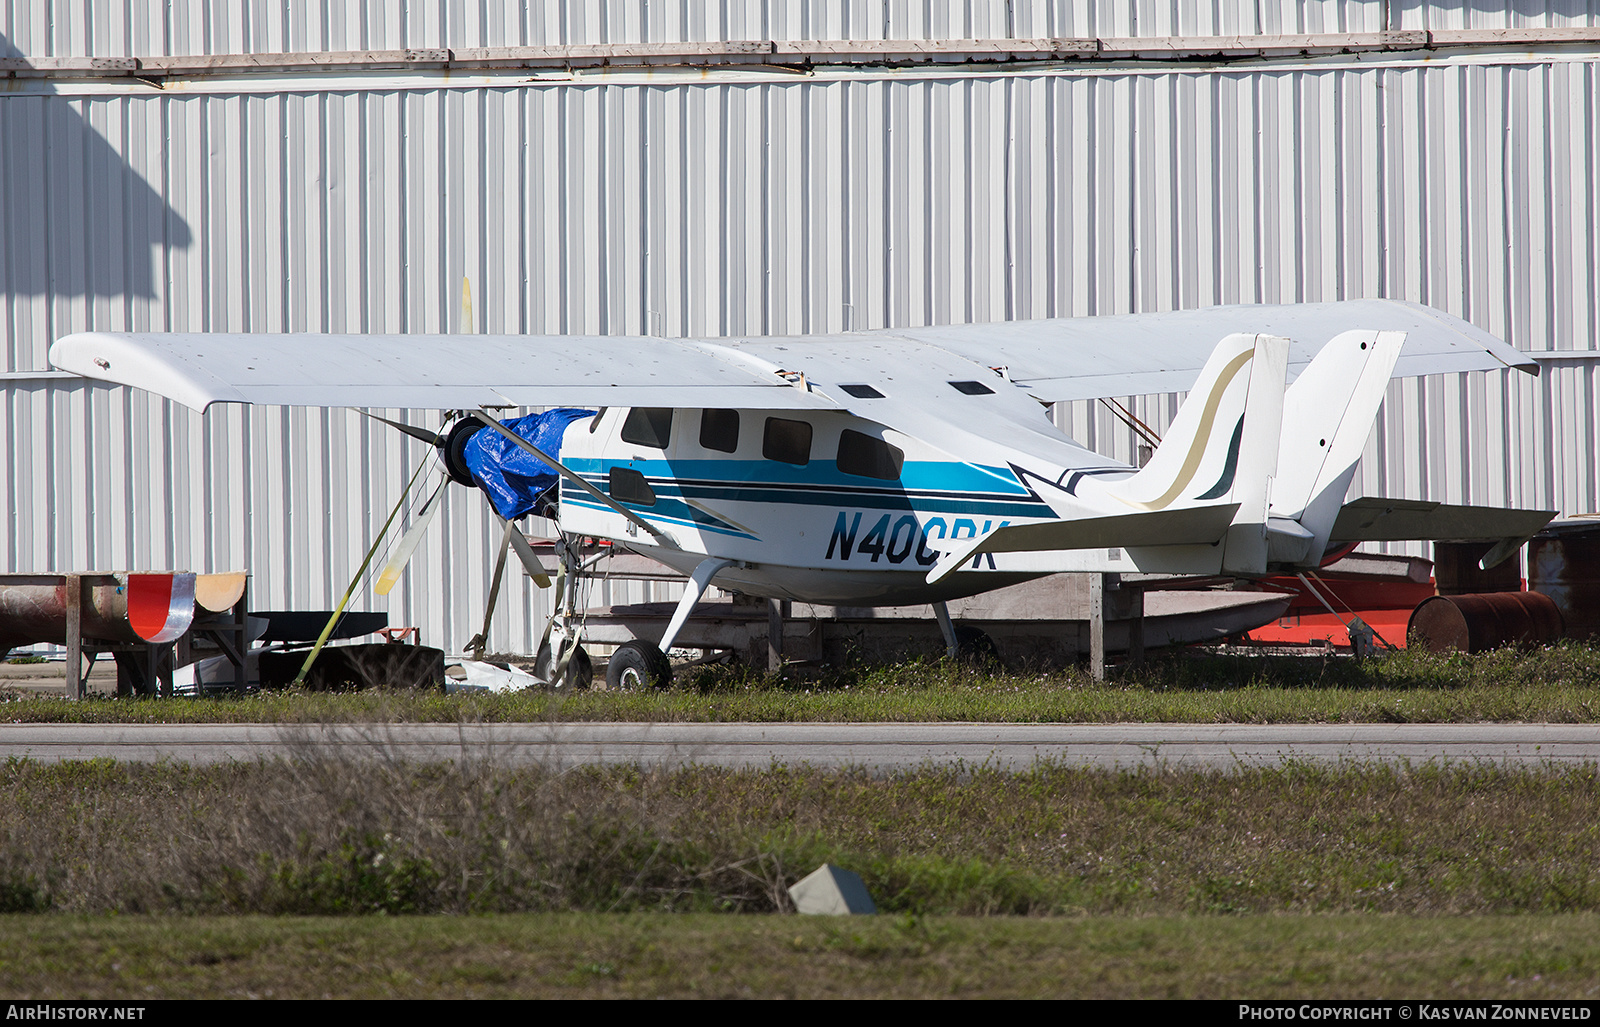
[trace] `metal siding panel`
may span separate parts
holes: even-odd
[[[1013,128],[1011,134],[1012,172],[1005,188],[1014,201],[1008,213],[1011,246],[1006,258],[1012,285],[1007,300],[1007,310],[1038,310],[1046,307],[1050,284],[1048,201],[1047,147],[1049,142],[1045,96],[1050,84],[1040,80],[1024,80],[1010,82],[1011,102],[1009,110]]]
[[[845,224],[850,241],[851,280],[849,285],[854,329],[882,328],[887,322],[885,261],[887,244],[886,215],[893,194],[885,161],[887,126],[883,111],[887,83],[873,82],[850,85],[851,154],[848,159],[852,174],[849,196],[851,208]]]
[[[805,237],[802,158],[803,144],[802,103],[803,87],[792,85],[767,86],[770,103],[769,128],[772,146],[768,167],[766,206],[770,216],[767,273],[767,283],[772,298],[763,331],[771,333],[800,324],[804,316],[803,265],[800,255]]]
[[[718,335],[742,335],[752,331],[752,322],[759,320],[759,299],[752,303],[749,288],[760,281],[749,274],[741,275],[737,269],[762,266],[745,249],[751,241],[749,230],[760,222],[748,217],[749,190],[746,172],[753,158],[759,175],[760,157],[752,158],[752,143],[759,138],[759,131],[750,132],[748,95],[753,86],[739,86],[720,91],[717,119],[721,126],[719,145],[707,143],[715,151],[713,175],[708,176],[707,206],[720,212],[721,222],[713,237],[718,255],[716,283],[708,283],[708,294],[720,293],[715,304]]]
[[[1550,114],[1553,139],[1548,173],[1552,183],[1553,238],[1550,295],[1569,296],[1572,302],[1553,306],[1553,338],[1557,340],[1587,339],[1594,346],[1597,293],[1587,289],[1586,278],[1593,273],[1595,246],[1593,159],[1595,102],[1593,94],[1592,65],[1562,65],[1549,68],[1551,83]]]
[[[1061,183],[1059,207],[1062,212],[1061,237],[1065,244],[1062,267],[1057,279],[1065,296],[1061,315],[1074,316],[1088,313],[1092,306],[1090,287],[1094,277],[1093,253],[1095,204],[1091,202],[1096,164],[1092,144],[1094,109],[1089,87],[1064,85],[1057,90],[1064,94],[1058,105],[1062,117],[1058,132],[1063,145],[1055,152],[1069,154],[1069,161],[1055,170],[1055,177]]]
[[[4,177],[5,229],[0,244],[5,250],[3,265],[6,275],[6,371],[40,367],[46,341],[50,336],[48,313],[51,291],[43,273],[49,267],[49,247],[53,233],[48,229],[50,212],[41,195],[51,168],[46,147],[21,145],[12,140],[36,140],[44,138],[49,99],[42,96],[11,99],[0,111],[0,128],[7,132],[8,144],[0,147],[0,163]]]
[[[928,85],[927,124],[929,154],[927,178],[927,201],[929,260],[929,306],[931,324],[955,323],[960,320],[951,302],[956,295],[956,266],[960,233],[957,219],[961,206],[957,201],[960,177],[953,147],[952,117],[953,83],[935,82]]]
[[[1256,209],[1256,198],[1261,190],[1256,101],[1256,83],[1252,77],[1244,75],[1221,75],[1218,81],[1221,91],[1223,160],[1221,177],[1224,184],[1222,222],[1223,303],[1260,302],[1260,287],[1262,231]]]
[[[1011,244],[1013,237],[1009,167],[1014,155],[1015,130],[1008,101],[1011,84],[1008,78],[996,81],[972,82],[974,122],[969,126],[970,136],[991,139],[990,146],[977,148],[974,164],[974,206],[978,216],[973,243],[981,262],[974,302],[975,319],[981,321],[1009,320],[1015,316],[1010,303],[1012,273]]]

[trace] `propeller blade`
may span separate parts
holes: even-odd
[[[397,582],[401,573],[420,542],[423,535],[438,509],[448,483],[447,479],[441,481],[425,504],[416,520],[405,534],[378,578],[374,591],[379,595],[387,595]]]
[[[365,410],[357,410],[363,415],[391,426],[414,438],[436,447],[443,443],[445,436],[434,432],[428,429],[395,421],[369,412]]]
[[[551,580],[545,572],[542,564],[521,532],[517,530],[510,535],[510,543],[522,562],[528,575],[536,586],[541,589],[550,588]]]

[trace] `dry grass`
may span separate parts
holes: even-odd
[[[1600,911],[1600,788],[1593,770],[1537,772],[1466,767],[1413,769],[1293,767],[1217,773],[1152,771],[1109,774],[1044,765],[1024,773],[932,769],[887,778],[807,769],[551,772],[478,764],[432,766],[309,758],[296,762],[200,768],[178,765],[8,763],[0,791],[0,911],[320,914],[667,910],[769,912],[787,909],[786,887],[826,859],[859,871],[882,909],[919,914],[1136,915],[1379,912],[1421,915]]]

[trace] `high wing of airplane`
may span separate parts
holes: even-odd
[[[1537,374],[1533,361],[1472,324],[1429,308],[1394,301],[1362,300],[785,337],[723,338],[80,333],[57,341],[50,359],[60,369],[157,393],[202,411],[215,402],[462,411],[447,434],[395,425],[436,445],[451,480],[483,487],[506,522],[508,543],[523,541],[509,522],[532,511],[553,517],[564,539],[605,538],[683,571],[690,584],[662,639],[624,645],[610,661],[613,684],[666,683],[671,671],[664,654],[709,585],[757,596],[862,606],[932,603],[952,649],[957,641],[944,602],[1060,570],[1256,575],[1318,566],[1330,549],[1351,542],[1470,537],[1502,541],[1491,560],[1511,553],[1554,513],[1344,499],[1391,377],[1515,368]],[[1101,456],[1062,434],[1047,416],[1052,402],[1188,390],[1189,396],[1142,469]],[[557,677],[585,660],[567,617],[554,629]],[[491,410],[556,406],[552,412],[504,423]],[[558,546],[568,576],[584,572],[575,545]],[[399,547],[403,555],[427,522],[422,517]]]

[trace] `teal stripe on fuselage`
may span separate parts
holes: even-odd
[[[1032,496],[1009,467],[986,467],[954,461],[907,461],[898,481],[886,481],[840,472],[832,459],[818,459],[802,467],[769,460],[677,460],[653,459],[626,461],[573,457],[567,465],[580,474],[605,476],[613,464],[629,467],[652,479],[665,479],[734,485],[779,485],[920,492],[970,494],[1024,498]]]
[[[1012,488],[998,494],[991,488],[959,488],[997,484],[998,469],[978,469],[959,463],[925,463],[896,483],[841,473],[831,461],[802,466],[782,465],[788,473],[774,474],[772,461],[628,461],[574,460],[573,467],[603,491],[607,486],[610,466],[615,463],[643,473],[659,499],[653,507],[625,503],[642,514],[687,517],[697,524],[712,524],[702,512],[682,503],[683,499],[701,500],[713,507],[729,502],[814,506],[829,510],[858,509],[913,511],[930,516],[945,515],[1034,518],[1055,516],[1052,508],[1034,496],[1006,469]],[[736,477],[743,470],[752,471],[752,479]],[[662,504],[670,500],[676,508],[670,514]]]
[[[958,497],[951,494],[931,492],[913,494],[889,492],[876,493],[857,490],[825,490],[766,486],[726,485],[706,487],[652,480],[651,484],[659,496],[671,491],[715,505],[720,502],[744,502],[825,507],[829,509],[877,509],[889,511],[914,511],[932,514],[954,513],[977,516],[1018,517],[1050,517],[1054,514],[1047,505],[1039,501],[1025,502]]]

